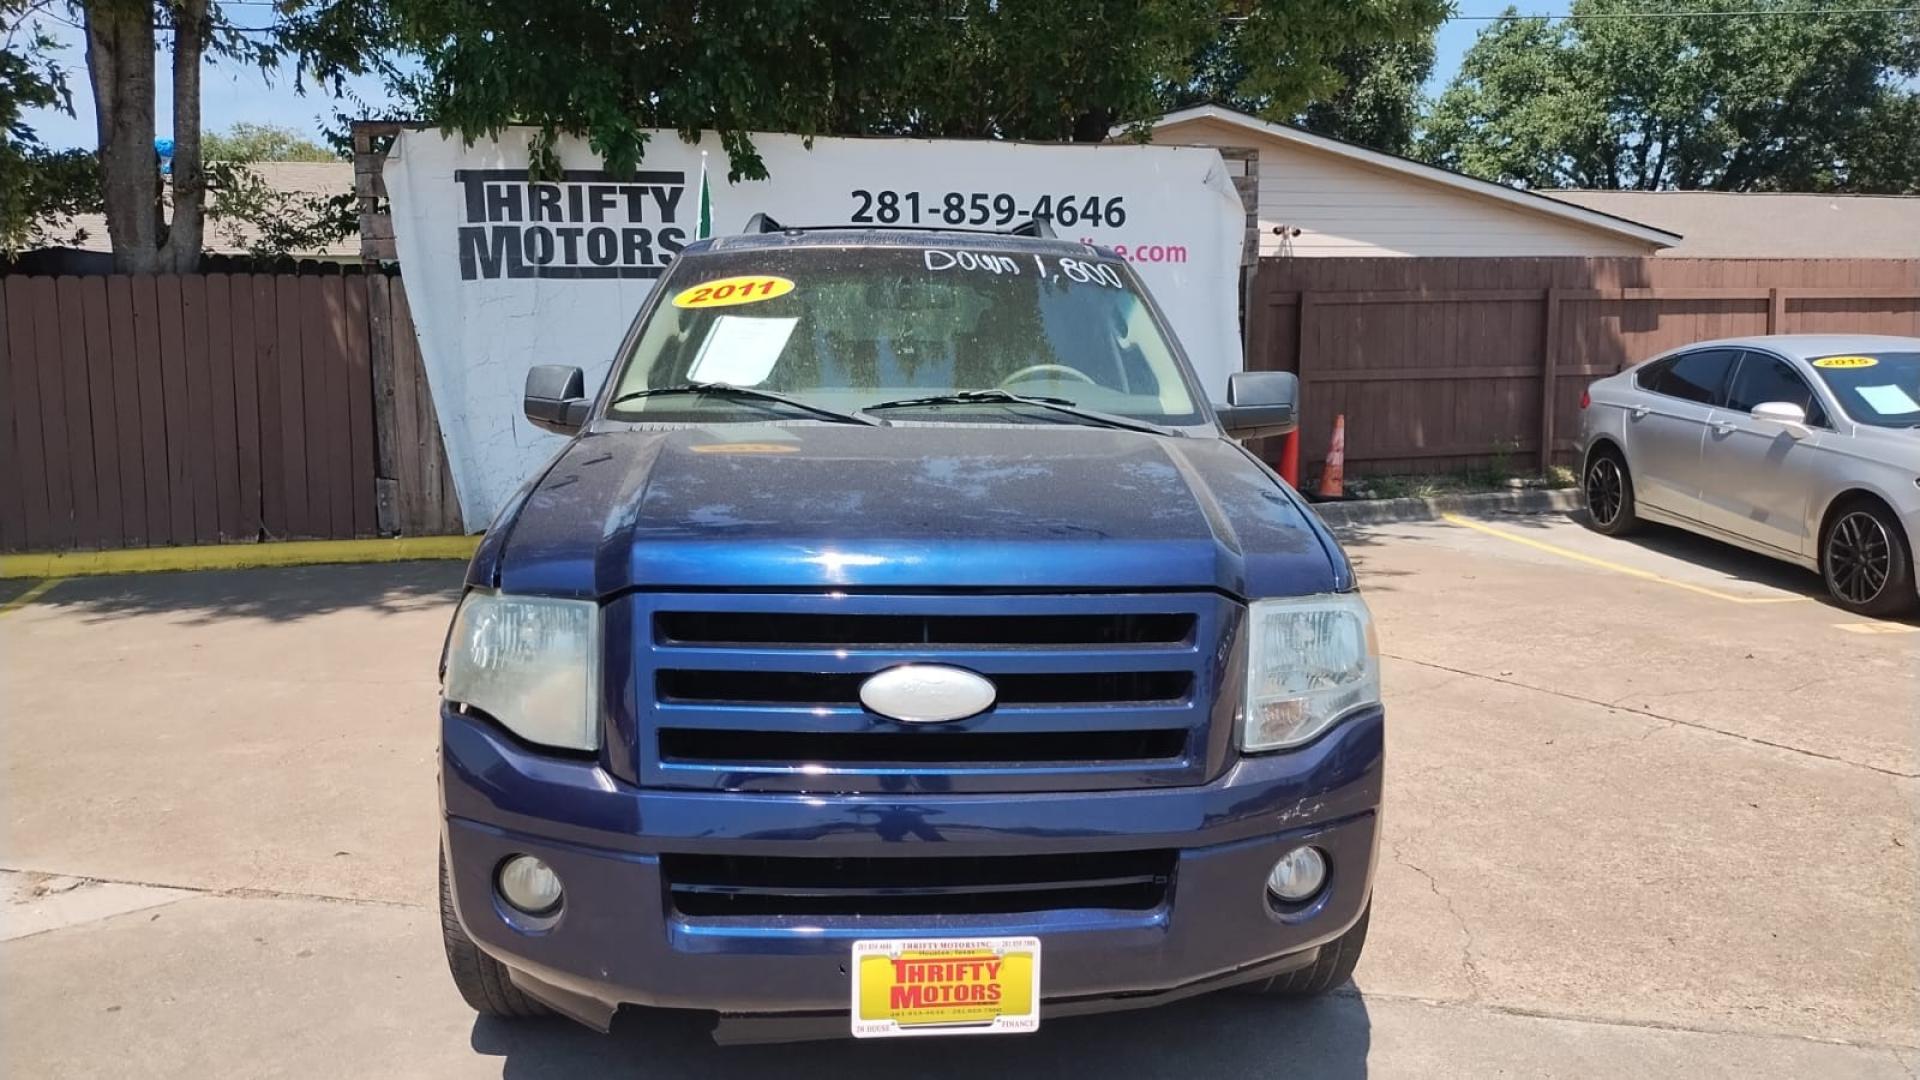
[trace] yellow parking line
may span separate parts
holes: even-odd
[[[1860,634],[1893,634],[1920,633],[1920,627],[1888,622],[1869,622],[1865,623],[1846,623],[1834,624],[1835,628],[1848,632]]]
[[[1443,514],[1442,519],[1451,524],[1467,528],[1564,558],[1733,603],[1748,604],[1778,604],[1804,601],[1806,597],[1759,597],[1741,596],[1666,577],[1654,572],[1614,562],[1505,531],[1453,514]]]
[[[0,616],[28,604],[39,598],[62,581],[62,578],[50,578],[39,582],[12,599],[0,604]]]
[[[282,541],[257,543],[32,554],[0,555],[0,578],[53,578],[86,575],[145,573],[168,571],[216,570],[433,559],[469,559],[480,539],[478,535],[318,541]]]

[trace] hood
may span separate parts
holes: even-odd
[[[474,572],[511,592],[600,597],[635,588],[1123,589],[1210,588],[1245,597],[1323,592],[1347,586],[1350,575],[1330,536],[1275,477],[1232,443],[1213,437],[1173,438],[1071,425],[854,427],[849,425],[722,426],[708,428],[591,433],[576,439],[499,523]]]

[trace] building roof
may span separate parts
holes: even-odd
[[[1755,258],[1920,258],[1920,196],[1874,196],[1741,192],[1564,190],[1545,193],[1553,199],[1599,212],[1627,216],[1682,235],[1683,239],[1663,255],[1684,257]]]
[[[1154,121],[1152,127],[1161,128],[1204,118],[1236,126],[1256,135],[1342,157],[1356,163],[1400,175],[1417,182],[1433,184],[1509,206],[1518,211],[1543,215],[1664,248],[1672,247],[1681,240],[1680,234],[1623,216],[1491,182],[1314,133],[1295,126],[1270,122],[1232,109],[1214,105],[1199,105],[1171,112]],[[1115,135],[1124,134],[1125,128],[1115,128]]]
[[[328,196],[352,193],[354,182],[354,165],[348,161],[320,162],[260,162],[249,165],[272,189],[287,194]],[[55,242],[81,250],[105,252],[111,250],[104,214],[77,215],[53,230]],[[233,221],[209,219],[204,226],[203,247],[214,254],[244,254],[255,235],[252,229]],[[359,259],[361,250],[359,236],[348,236],[321,249],[288,252],[296,258]]]

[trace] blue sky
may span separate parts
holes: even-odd
[[[348,86],[368,107],[354,110],[312,90],[304,96],[296,92],[290,74],[283,72],[269,80],[251,67],[211,64],[202,75],[202,130],[219,132],[237,122],[272,124],[306,132],[315,137],[337,109],[378,116],[390,102],[377,80],[363,79]],[[48,20],[45,28],[65,46],[62,58],[69,71],[75,111],[74,117],[52,110],[28,110],[27,121],[49,145],[60,147],[95,146],[93,106],[84,68],[84,39],[76,28]],[[1456,20],[1445,24],[1438,33],[1436,70],[1427,92],[1436,93],[1451,78],[1483,22]],[[163,63],[156,72],[159,83],[157,130],[164,135],[171,130],[171,78]],[[1497,15],[1514,0],[1456,0],[1457,15],[1467,16]],[[1522,4],[1522,10],[1543,12],[1565,10],[1561,7]]]

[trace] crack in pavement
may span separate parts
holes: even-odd
[[[1417,874],[1426,880],[1432,894],[1441,901],[1458,926],[1463,940],[1462,951],[1462,962],[1467,978],[1470,993],[1467,1000],[1475,1002],[1482,1000],[1486,987],[1485,977],[1474,956],[1475,937],[1467,921],[1459,912],[1450,896],[1441,891],[1433,874],[1419,866],[1407,861],[1401,854],[1398,843],[1394,842],[1389,845],[1390,856],[1395,863]]]
[[[1665,722],[1672,726],[1684,727],[1794,754],[1865,770],[1900,779],[1920,779],[1920,773],[1902,771],[1753,736],[1692,720],[1683,719],[1644,709],[1497,676],[1400,655],[1382,652],[1383,658],[1469,678],[1473,678]]]
[[[360,906],[372,906],[419,910],[427,908],[424,903],[252,887],[216,888],[156,881],[109,877],[0,865],[0,872],[68,878],[84,884],[118,885],[178,891],[200,897],[224,898],[248,900],[263,899],[302,900]]]

